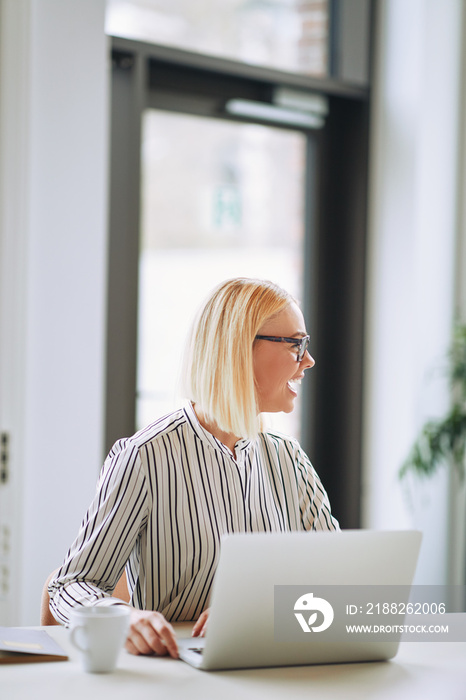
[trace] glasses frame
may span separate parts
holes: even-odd
[[[298,338],[283,337],[262,335],[256,335],[255,338],[258,339],[265,340],[273,342],[282,342],[293,344],[299,346],[297,350],[297,362],[301,362],[303,359],[310,342],[310,336],[308,335]]]

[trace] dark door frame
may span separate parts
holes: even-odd
[[[321,79],[257,67],[180,50],[117,38],[112,38],[112,102],[109,269],[108,282],[106,448],[117,439],[135,432],[135,414],[139,233],[141,115],[146,106],[231,119],[224,109],[226,98],[233,96],[269,102],[276,87],[286,87],[324,96],[328,101],[329,109],[324,128],[308,133],[304,309],[311,335],[316,367],[311,373],[303,403],[303,446],[311,458],[328,492],[333,510],[342,527],[360,527],[364,311],[368,166],[369,88],[367,83],[350,83],[337,76]]]

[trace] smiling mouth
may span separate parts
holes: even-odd
[[[301,379],[295,379],[293,380],[289,380],[287,383],[288,387],[295,393],[297,393],[298,386],[301,384]]]

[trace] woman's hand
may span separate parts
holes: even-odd
[[[178,658],[178,649],[174,629],[160,612],[131,609],[129,629],[125,645],[126,650],[135,655],[147,655],[154,654],[162,656],[169,655],[174,658]]]
[[[207,623],[210,609],[206,609],[201,615],[193,627],[192,632],[192,636],[195,637],[199,636],[204,638],[207,627]]]

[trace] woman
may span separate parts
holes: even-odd
[[[338,529],[320,480],[296,440],[261,430],[261,412],[292,412],[299,383],[314,361],[307,350],[309,342],[302,313],[293,297],[271,282],[241,278],[226,281],[214,290],[195,321],[187,353],[185,373],[189,402],[181,409],[167,415],[130,438],[118,441],[110,452],[102,470],[95,497],[61,569],[49,587],[51,610],[57,619],[67,624],[70,609],[78,604],[121,604],[111,596],[125,566],[131,595],[131,621],[126,647],[133,654],[168,654],[178,656],[175,633],[169,621],[197,620],[192,634],[203,634],[207,620],[209,595],[218,560],[220,540],[223,533]]]

